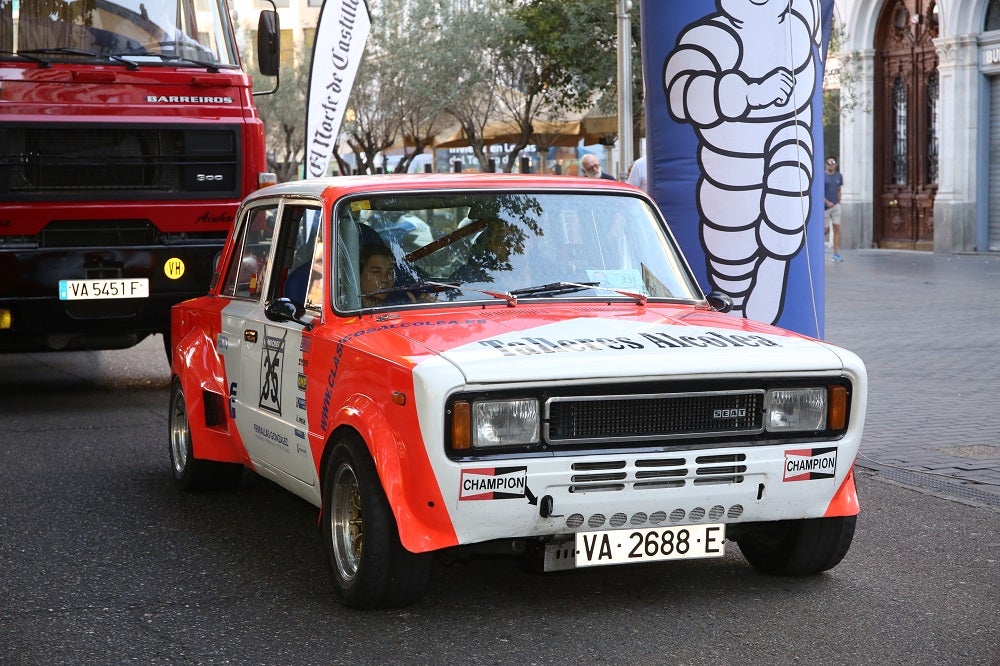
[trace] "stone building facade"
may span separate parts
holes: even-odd
[[[844,37],[837,56],[841,63],[841,99],[845,109],[840,118],[840,163],[844,178],[842,238],[844,247],[870,247],[924,250],[942,253],[969,252],[1000,252],[1000,0],[836,0],[836,17]]]

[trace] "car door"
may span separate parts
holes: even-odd
[[[223,311],[223,330],[229,340],[239,342],[226,351],[227,374],[238,379],[230,384],[230,404],[244,446],[259,472],[294,490],[298,484],[315,485],[317,477],[307,439],[308,426],[305,407],[305,378],[303,364],[303,324],[268,320],[265,314],[266,304],[282,296],[289,277],[302,262],[311,263],[321,218],[319,205],[282,201],[262,205],[247,214],[273,220],[273,224],[265,222],[266,240],[256,239],[266,246],[267,253],[254,293],[244,299],[234,298],[232,304]],[[249,237],[245,247],[253,247]]]

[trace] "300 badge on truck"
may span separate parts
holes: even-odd
[[[434,553],[450,549],[522,553],[552,570],[723,555],[731,540],[754,567],[777,574],[811,574],[834,567],[849,550],[859,509],[852,470],[860,444],[867,397],[866,369],[856,355],[820,341],[728,314],[726,297],[701,293],[658,210],[644,194],[626,185],[570,178],[483,174],[353,177],[282,184],[250,196],[242,205],[208,295],[174,306],[169,447],[174,477],[186,489],[236,485],[248,467],[318,506],[335,589],[348,606],[373,607],[410,604],[426,593]]]

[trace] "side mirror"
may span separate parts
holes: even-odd
[[[733,307],[733,302],[730,296],[724,293],[716,291],[713,291],[705,297],[709,305],[713,310],[718,312],[727,313],[731,311]]]
[[[311,330],[312,324],[301,319],[304,313],[304,309],[288,298],[282,297],[266,304],[265,309],[265,315],[269,320],[281,323],[291,321],[300,324],[307,330]]]
[[[262,10],[259,17],[257,37],[257,49],[258,69],[264,76],[278,76],[280,64],[280,29],[279,16],[275,10]]]

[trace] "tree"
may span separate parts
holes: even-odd
[[[448,31],[443,30],[441,4],[435,0],[393,0],[396,4],[394,15],[386,12],[387,24],[392,26],[391,37],[387,40],[386,51],[391,55],[392,67],[386,73],[390,78],[388,84],[394,91],[390,97],[405,152],[396,167],[397,172],[406,172],[414,157],[424,152],[436,136],[446,129],[451,120],[443,111],[452,83],[439,73],[440,43],[448,38]]]
[[[448,121],[443,110],[454,82],[443,68],[443,52],[441,46],[457,35],[450,24],[447,31],[442,30],[447,3],[436,0],[382,0],[370,4],[373,17],[371,33],[350,101],[351,120],[343,125],[348,145],[355,156],[359,171],[371,172],[386,165],[377,163],[378,158],[389,146],[402,146],[405,154],[396,167],[396,171],[405,171],[414,157],[428,147],[432,139],[444,129]],[[463,68],[473,56],[466,54],[458,66]]]
[[[282,61],[280,69],[278,90],[273,95],[259,95],[255,97],[255,104],[264,126],[267,146],[267,160],[270,169],[275,172],[280,182],[299,179],[300,167],[305,151],[305,113],[309,76],[309,60],[302,51],[298,49],[293,62]],[[242,57],[245,63],[255,61],[244,53]],[[262,77],[258,73],[253,79],[260,81]]]
[[[500,62],[504,54],[504,44],[511,26],[503,12],[503,2],[499,0],[486,0],[472,8],[459,10],[448,16],[449,39],[437,39],[434,47],[435,61],[442,78],[450,83],[443,110],[459,124],[483,172],[489,169],[486,132],[490,120],[496,120],[501,92]]]
[[[523,47],[535,52],[534,60],[545,65],[540,71],[541,107],[556,115],[569,112],[582,112],[597,104],[602,111],[610,112],[616,108],[618,83],[617,76],[617,3],[613,0],[507,0],[523,30],[520,36]],[[641,46],[641,29],[638,2],[634,2],[631,11],[633,109],[643,109]],[[641,113],[634,113],[633,136],[639,137],[641,128]]]
[[[403,156],[395,170],[402,171],[450,124],[459,124],[482,170],[489,169],[488,145],[498,125],[505,128],[504,141],[513,145],[502,168],[510,172],[523,148],[533,143],[544,149],[546,139],[534,131],[538,119],[583,112],[599,99],[606,109],[615,108],[617,80],[617,26],[614,0],[486,0],[460,5],[444,0],[371,0],[372,30],[352,93],[341,135],[360,172],[373,172],[386,164],[378,161],[388,147],[403,147]],[[309,59],[300,55],[293,63],[283,63],[280,91],[271,98],[256,98],[266,126],[271,166],[285,180],[297,174],[304,152],[304,131]],[[637,46],[634,51],[634,108],[641,108],[641,71]],[[638,3],[634,3],[632,27],[634,44],[639,45]],[[344,173],[351,169],[336,147],[334,156]]]
[[[392,111],[394,104],[392,97],[393,91],[390,84],[392,69],[377,48],[373,48],[376,53],[365,58],[361,63],[349,106],[352,112],[345,120],[341,130],[351,151],[355,156],[357,167],[360,173],[374,173],[385,164],[378,164],[377,160],[380,154],[395,143],[400,132],[398,123]]]

